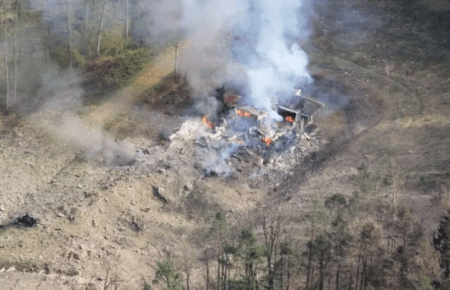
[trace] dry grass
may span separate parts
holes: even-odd
[[[150,88],[160,83],[163,78],[172,73],[173,69],[174,52],[173,48],[169,48],[153,61],[148,63],[145,67],[142,72],[138,74],[130,86],[125,89],[118,92],[107,102],[97,107],[87,116],[85,116],[85,122],[93,126],[102,126],[105,124],[117,122],[116,117],[120,115],[124,108],[136,102],[143,93]],[[180,49],[184,48],[180,45]]]

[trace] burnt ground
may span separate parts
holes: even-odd
[[[84,289],[88,283],[103,287],[108,269],[121,277],[119,287],[141,287],[144,278],[150,282],[154,271],[148,264],[158,258],[153,244],[177,248],[175,241],[187,238],[193,250],[197,247],[200,233],[209,227],[211,218],[218,209],[230,212],[240,221],[250,209],[265,203],[275,202],[299,212],[307,211],[311,201],[337,192],[350,196],[360,195],[361,189],[357,181],[362,163],[368,168],[374,188],[369,198],[391,203],[391,188],[389,181],[394,162],[405,175],[399,204],[410,209],[419,220],[429,238],[434,234],[445,209],[440,201],[444,187],[449,188],[450,161],[449,140],[450,132],[449,61],[447,24],[439,21],[439,16],[446,19],[448,7],[440,6],[439,2],[414,1],[352,1],[328,4],[315,1],[316,16],[310,21],[313,32],[308,41],[301,43],[310,57],[310,70],[321,89],[335,95],[345,95],[345,102],[335,101],[336,106],[316,118],[319,133],[330,142],[319,151],[305,157],[287,174],[278,173],[263,176],[255,182],[245,177],[249,171],[263,165],[252,163],[245,165],[237,180],[218,178],[204,178],[200,170],[196,170],[189,150],[180,148],[168,155],[167,136],[179,128],[192,101],[184,81],[174,84],[170,75],[150,91],[145,92],[140,99],[103,124],[102,128],[120,140],[131,141],[143,154],[141,166],[106,167],[93,160],[78,158],[77,149],[54,140],[42,127],[35,124],[37,118],[2,116],[0,124],[0,188],[1,224],[7,224],[22,214],[30,212],[39,218],[38,226],[29,229],[10,227],[0,228],[0,269],[14,267],[15,271],[0,274],[10,289],[59,289]],[[106,96],[92,103],[85,102],[86,110],[108,100]],[[153,186],[158,187],[167,204],[153,194]],[[193,283],[201,290],[201,284],[194,274]]]

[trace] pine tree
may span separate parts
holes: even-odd
[[[164,260],[157,262],[157,270],[155,276],[156,276],[154,282],[164,281],[165,286],[164,290],[179,290],[183,289],[182,282],[182,275],[175,268],[172,261],[168,258]]]

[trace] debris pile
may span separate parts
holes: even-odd
[[[248,160],[255,160],[257,164],[268,166],[277,169],[288,171],[298,159],[303,158],[320,148],[325,141],[316,136],[317,130],[305,132],[305,127],[312,124],[312,115],[324,105],[319,102],[308,98],[299,98],[300,92],[298,91],[292,103],[284,106],[275,103],[276,112],[283,118],[277,122],[268,119],[269,113],[252,107],[236,104],[240,97],[229,93],[223,105],[229,106],[228,110],[212,122],[206,115],[201,118],[190,117],[182,125],[180,129],[169,137],[171,143],[170,147],[190,152],[196,160],[201,160],[202,164],[199,169],[205,177],[223,176],[230,178],[233,166],[232,158],[241,162]],[[232,95],[233,102],[229,101]]]

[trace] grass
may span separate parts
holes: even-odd
[[[121,112],[116,112],[116,113],[109,121],[104,124],[103,129],[107,131],[109,131],[116,127],[121,123],[122,123],[127,119],[128,119],[127,113],[120,111]]]

